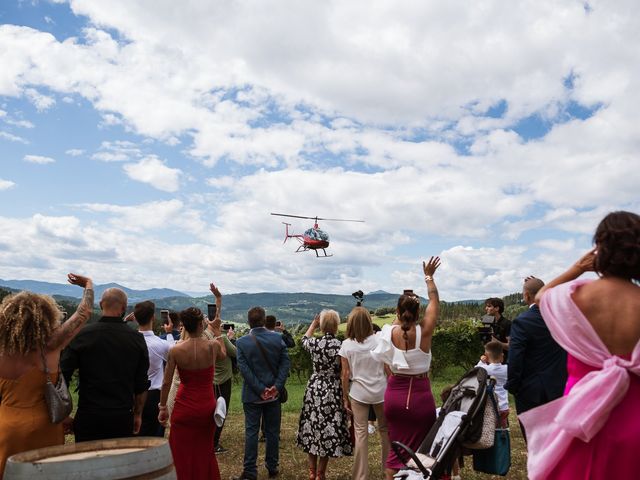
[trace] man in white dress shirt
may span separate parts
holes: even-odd
[[[155,304],[150,301],[144,301],[135,305],[133,314],[147,345],[149,356],[149,365],[148,376],[150,384],[142,416],[142,425],[139,432],[139,436],[164,436],[164,429],[158,421],[158,404],[160,400],[160,391],[163,379],[164,367],[168,357],[169,350],[175,342],[171,333],[167,334],[166,341],[156,336],[153,330],[155,315]]]

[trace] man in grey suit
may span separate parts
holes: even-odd
[[[265,462],[270,479],[278,476],[280,426],[281,422],[281,404],[280,399],[289,371],[290,363],[286,348],[280,335],[265,328],[265,310],[260,307],[252,307],[248,313],[248,323],[251,328],[250,333],[236,340],[238,366],[243,377],[242,399],[245,416],[245,447],[243,471],[237,480],[257,480],[258,435],[261,417],[264,421],[266,444]]]

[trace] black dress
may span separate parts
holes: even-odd
[[[341,341],[331,334],[327,333],[321,338],[311,338],[303,337],[302,346],[310,353],[313,365],[313,372],[307,384],[305,391],[296,442],[306,453],[322,457],[341,457],[353,453],[347,421],[347,414],[343,406],[340,373],[340,358],[338,354],[341,346]]]

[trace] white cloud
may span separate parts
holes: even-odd
[[[1,179],[0,177],[0,191],[8,189],[14,186],[15,184],[14,182],[7,180]]]
[[[39,111],[44,111],[52,107],[55,103],[55,98],[42,94],[33,88],[28,88],[24,90],[26,96],[36,108]]]
[[[630,0],[611,3],[590,2],[593,11],[586,15],[581,2],[559,5],[553,1],[492,2],[340,2],[259,3],[187,2],[177,12],[171,0],[148,2],[75,0],[69,4],[78,17],[89,19],[81,37],[59,41],[48,33],[13,25],[1,25],[0,95],[26,98],[40,109],[53,108],[56,97],[80,107],[88,101],[100,115],[100,135],[131,134],[137,143],[112,141],[95,148],[83,145],[94,160],[127,162],[122,169],[131,178],[172,194],[182,185],[195,186],[188,196],[169,195],[161,201],[139,188],[135,205],[90,204],[83,212],[106,218],[99,226],[81,221],[76,227],[96,244],[78,253],[89,268],[91,255],[115,261],[104,274],[122,275],[120,262],[136,265],[135,280],[182,288],[183,274],[171,263],[202,257],[201,282],[214,268],[234,290],[320,288],[349,291],[353,283],[399,289],[419,273],[409,252],[439,246],[446,261],[442,269],[444,298],[475,298],[517,290],[523,274],[536,271],[546,278],[586,244],[597,222],[609,209],[639,209],[637,162],[640,133],[640,53],[637,48],[640,21]],[[335,257],[322,264],[281,244],[280,222],[267,214],[272,211],[366,219],[366,225],[321,223],[331,234]],[[45,248],[36,237],[24,237],[22,251],[47,252],[47,265],[63,265],[72,255],[61,246]],[[531,141],[513,127],[534,113],[551,131]],[[570,117],[573,102],[599,109],[587,120]],[[174,242],[160,234],[165,225],[194,237]],[[6,220],[8,225],[32,226],[42,223],[30,218]],[[0,139],[27,142],[11,133],[0,131]],[[180,144],[181,155],[170,156],[165,148]],[[500,106],[504,111],[499,119],[486,113]],[[121,166],[92,165],[104,171]],[[295,222],[297,232],[309,224]]]
[[[66,154],[75,157],[80,156],[84,154],[86,152],[82,149],[72,148],[74,149],[69,149],[65,151]]]
[[[26,155],[23,157],[23,161],[30,163],[41,164],[45,164],[54,163],[55,161],[56,160],[50,157],[38,155]]]
[[[160,190],[168,192],[174,192],[178,190],[180,185],[180,179],[182,172],[180,169],[170,168],[161,160],[154,156],[149,156],[141,160],[137,163],[124,165],[123,168],[126,174],[131,178],[140,182],[147,183]]]
[[[0,138],[13,142],[17,142],[25,144],[26,144],[30,143],[22,137],[4,131],[0,131]]]

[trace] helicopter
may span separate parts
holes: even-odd
[[[289,232],[290,223],[282,222],[285,226],[285,238],[283,244],[290,238],[296,238],[300,243],[295,253],[306,251],[313,250],[318,258],[323,257],[330,257],[334,255],[328,254],[325,249],[329,246],[330,241],[327,233],[319,228],[318,221],[332,221],[353,222],[364,223],[364,220],[336,219],[304,216],[275,213],[270,215],[277,216],[306,219],[314,220],[314,226],[308,229],[302,234],[294,234]],[[324,255],[318,254],[320,249]]]

